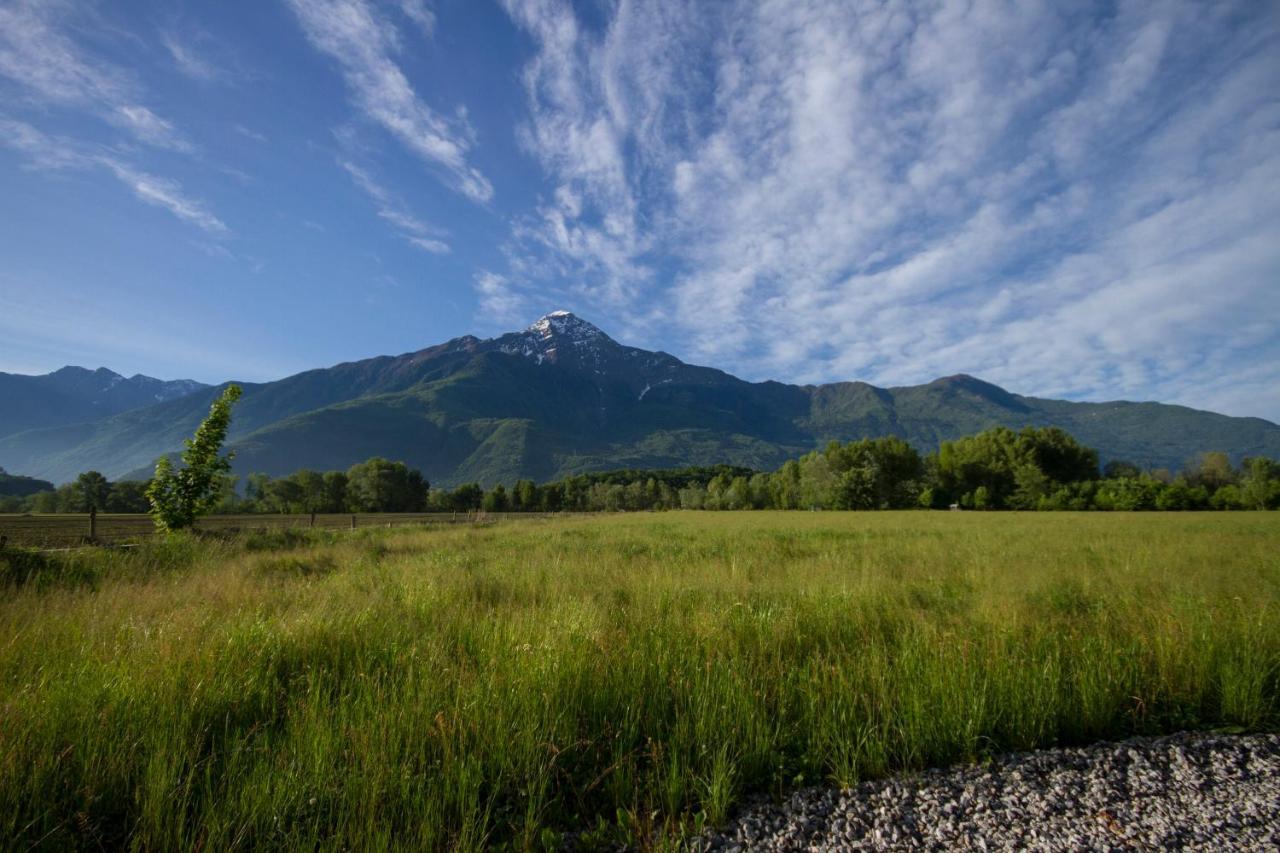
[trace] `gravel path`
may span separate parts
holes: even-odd
[[[869,782],[848,790],[806,789],[780,804],[762,802],[745,807],[721,832],[697,837],[691,846],[699,851],[898,849],[1132,850],[1167,849],[1280,850],[1280,735],[1239,736],[1182,734],[1174,736],[1008,755],[989,764],[929,771],[917,776]]]

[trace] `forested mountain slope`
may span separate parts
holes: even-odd
[[[288,473],[299,468],[340,469],[374,455],[405,461],[442,486],[473,480],[489,484],[524,477],[540,480],[588,470],[729,463],[767,469],[829,441],[898,434],[925,451],[946,440],[994,426],[1060,426],[1108,459],[1121,458],[1146,466],[1176,468],[1200,451],[1225,450],[1235,459],[1256,454],[1280,457],[1280,426],[1255,418],[1238,418],[1157,403],[1080,403],[1024,397],[962,374],[919,386],[880,388],[859,382],[800,387],[776,382],[750,383],[714,369],[686,364],[671,355],[624,346],[573,314],[555,312],[522,331],[487,340],[466,336],[417,352],[336,365],[265,384],[245,384],[229,438],[238,472]],[[0,438],[0,466],[61,483],[94,468],[113,478],[145,472],[160,454],[180,449],[220,390],[207,387],[177,399],[87,422],[26,431]]]
[[[139,374],[127,378],[105,368],[90,370],[81,367],[67,366],[48,374],[34,375],[0,373],[0,436],[10,435],[24,430],[54,427],[84,422],[178,398],[207,387],[192,380],[161,380]]]

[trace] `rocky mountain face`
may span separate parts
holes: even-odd
[[[1120,458],[1149,466],[1178,467],[1199,451],[1219,449],[1234,456],[1280,455],[1280,427],[1259,418],[1235,418],[1159,403],[1081,403],[1024,397],[963,374],[919,386],[881,388],[857,381],[800,387],[776,382],[750,383],[719,370],[687,364],[670,355],[622,345],[590,323],[567,312],[553,312],[523,330],[487,340],[467,336],[412,353],[341,364],[262,384],[245,383],[229,437],[238,473],[261,471],[277,476],[301,468],[340,469],[375,455],[406,461],[441,486],[476,480],[489,484],[525,477],[542,480],[587,470],[728,463],[766,469],[830,441],[894,434],[927,451],[946,440],[994,426],[1060,426],[1099,451],[1103,459]],[[207,387],[139,409],[0,437],[0,466],[61,483],[92,467],[113,478],[145,475],[159,455],[179,450],[221,389]]]
[[[91,370],[81,367],[67,366],[48,374],[35,376],[0,373],[0,437],[35,428],[53,427],[93,420],[185,396],[208,386],[191,380],[164,381],[140,374],[125,377],[106,368]]]

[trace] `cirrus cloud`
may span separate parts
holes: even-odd
[[[102,169],[107,171],[144,203],[164,209],[180,220],[215,235],[227,234],[229,230],[223,221],[209,211],[205,204],[187,194],[178,181],[149,173],[131,164],[109,149],[84,144],[62,137],[50,137],[29,124],[0,116],[0,140],[8,147],[25,155],[31,168],[49,171]]]
[[[461,120],[449,121],[424,104],[393,56],[400,49],[400,36],[395,26],[364,0],[286,0],[295,13],[311,45],[339,64],[352,98],[364,114],[421,159],[442,171],[451,187],[478,203],[490,200],[494,190],[486,177],[467,161],[473,133]],[[422,4],[405,2],[403,12],[424,27],[428,11]]]
[[[18,84],[36,103],[67,106],[94,114],[109,123],[128,132],[138,140],[152,146],[190,153],[195,149],[173,124],[139,102],[141,88],[128,72],[112,63],[92,55],[66,33],[66,23],[75,10],[67,4],[57,1],[16,0],[5,6],[0,6],[0,75]]]
[[[1081,398],[1152,397],[1280,420],[1280,221],[1280,103],[1273,92],[1280,75],[1280,16],[1264,4],[1172,2],[1063,5],[1047,2],[849,4],[832,0],[722,4],[620,0],[602,25],[589,25],[561,0],[506,0],[507,11],[535,47],[524,73],[529,112],[520,137],[555,190],[513,229],[512,268],[536,273],[599,311],[628,316],[629,333],[643,340],[681,329],[687,355],[755,376],[814,381],[859,378],[884,384],[916,382],[963,370],[1020,392]]]

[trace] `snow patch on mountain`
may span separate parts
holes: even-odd
[[[545,315],[521,332],[503,336],[497,349],[501,352],[533,359],[539,364],[546,362],[557,363],[567,354],[576,361],[598,364],[603,362],[603,348],[617,346],[608,335],[592,324],[567,311],[557,310]]]
[[[556,338],[564,339],[577,347],[601,340],[610,340],[601,330],[592,324],[565,310],[557,310],[545,315],[526,329],[526,333],[531,333],[545,340]]]
[[[642,401],[648,392],[657,386],[665,384],[671,383],[674,379],[668,378],[657,381],[659,382],[646,384],[646,387],[642,390],[637,399],[637,401]]]

